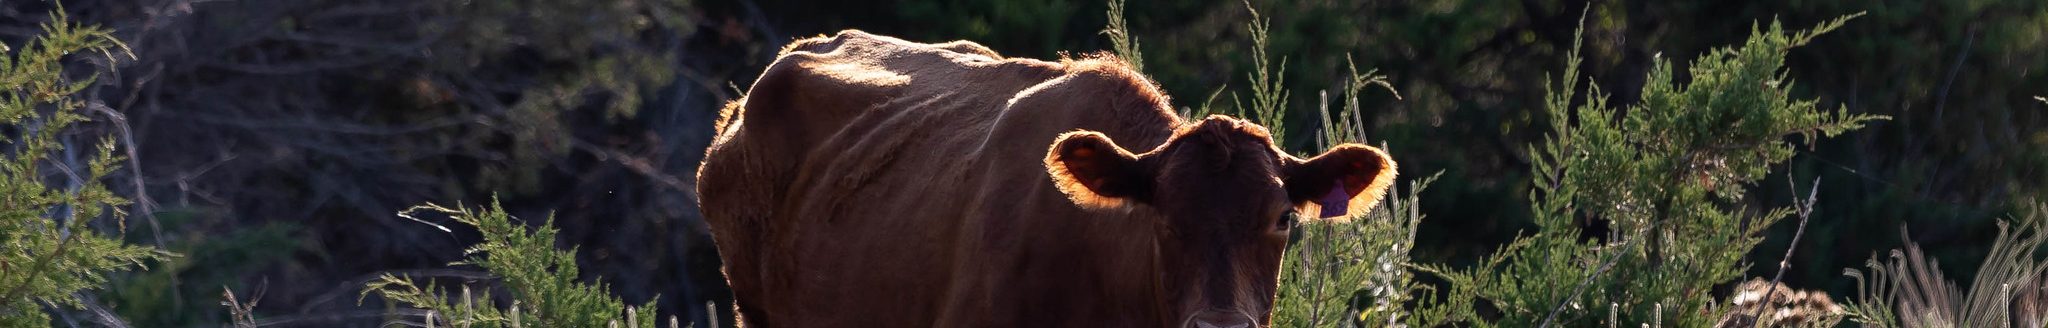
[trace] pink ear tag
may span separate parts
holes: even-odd
[[[1342,216],[1348,213],[1348,207],[1351,196],[1345,190],[1341,184],[1333,184],[1332,190],[1317,200],[1318,204],[1321,209],[1320,214],[1320,218],[1328,218]]]

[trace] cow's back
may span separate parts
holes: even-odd
[[[1007,59],[972,43],[918,44],[848,30],[833,37],[801,40],[784,50],[743,99],[730,107],[699,173],[700,200],[716,237],[743,314],[751,325],[925,326],[938,324],[989,323],[997,313],[1026,314],[989,298],[1052,299],[1062,295],[1017,295],[1018,277],[1057,276],[1059,266],[1032,262],[1045,258],[1069,258],[1086,267],[1091,248],[1131,249],[1137,241],[1090,237],[1121,229],[1125,223],[1064,220],[1097,215],[1078,210],[1050,185],[1040,159],[1058,133],[1079,129],[1097,130],[1134,143],[1132,149],[1147,149],[1162,142],[1178,119],[1160,110],[1166,101],[1117,62],[1101,59],[1054,62]],[[1069,279],[1063,283],[1089,284],[1098,277]],[[1099,261],[1132,261],[1109,254]]]

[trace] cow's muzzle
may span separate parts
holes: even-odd
[[[1223,309],[1215,309],[1200,312],[1188,317],[1181,326],[1185,328],[1257,328],[1257,321],[1248,314],[1242,311]]]

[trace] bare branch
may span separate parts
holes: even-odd
[[[1786,270],[1790,267],[1789,260],[1796,249],[1809,220],[1814,205],[1817,199],[1817,189],[1820,180],[1817,176],[1810,188],[1807,199],[1803,201],[1796,200],[1796,184],[1792,182],[1790,172],[1787,172],[1788,185],[1795,194],[1794,206],[1800,219],[1799,224],[1792,239],[1788,244],[1785,254],[1781,259],[1778,270],[1774,275],[1757,309],[1758,313],[1751,317],[1756,318],[1756,327],[1763,327],[1766,318],[1763,312],[1769,308],[1773,297],[1778,293],[1779,285]]]

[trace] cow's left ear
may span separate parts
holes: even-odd
[[[1076,204],[1084,208],[1099,209],[1123,208],[1135,201],[1143,201],[1151,195],[1153,181],[1150,170],[1145,169],[1138,156],[1118,146],[1105,135],[1095,131],[1074,131],[1065,133],[1055,139],[1044,160],[1044,165],[1057,188]]]
[[[1346,143],[1338,146],[1308,160],[1300,160],[1287,156],[1284,181],[1291,202],[1296,205],[1297,213],[1304,217],[1344,220],[1367,212],[1379,202],[1396,177],[1396,163],[1383,151],[1375,147]]]

